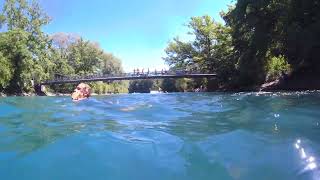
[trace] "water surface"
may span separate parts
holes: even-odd
[[[234,94],[212,93],[143,94],[99,96],[80,102],[72,102],[69,97],[18,97],[0,98],[0,179],[20,180],[27,179],[38,180],[90,179],[94,180],[147,179],[162,180],[181,179],[185,180],[240,179],[247,180],[254,179],[319,179],[320,164],[320,93],[314,92],[298,93],[238,93]]]

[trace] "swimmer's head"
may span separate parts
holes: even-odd
[[[91,94],[91,89],[89,85],[84,83],[80,83],[76,88],[72,94],[71,96],[73,100],[79,100],[87,98],[89,98]]]

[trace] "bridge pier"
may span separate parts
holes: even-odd
[[[34,88],[36,95],[41,96],[47,96],[45,92],[45,86],[40,84],[36,84],[35,83]]]
[[[108,80],[106,80],[101,82],[108,84],[109,84],[113,82],[114,81]]]

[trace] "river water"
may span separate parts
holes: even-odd
[[[139,180],[168,180],[179,179],[184,180],[241,179],[245,180],[278,179],[320,179],[320,109],[320,92],[300,92],[298,93],[188,93],[166,94],[142,94],[99,96],[79,102],[74,102],[68,97],[18,97],[0,98],[0,179],[7,180],[67,180],[71,179],[114,180],[122,179]]]

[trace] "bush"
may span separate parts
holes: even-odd
[[[130,84],[128,90],[129,88],[129,93],[150,93],[150,91],[153,86],[153,80],[147,79],[145,80],[136,80],[130,81]]]
[[[93,93],[99,94],[116,93],[128,93],[128,84],[125,82],[115,82],[111,83],[97,82],[93,82],[95,83],[90,83],[90,85],[92,88]]]
[[[267,66],[267,76],[266,80],[268,81],[272,81],[280,78],[283,74],[287,74],[290,73],[291,69],[290,65],[288,63],[284,57],[285,56],[279,56],[277,57],[273,57],[268,61]]]

